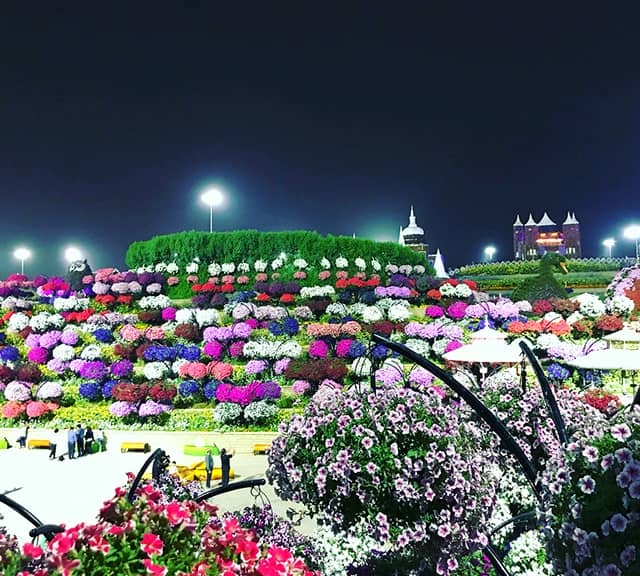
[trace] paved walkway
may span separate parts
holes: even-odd
[[[71,525],[81,522],[93,522],[102,503],[113,496],[115,487],[125,484],[127,472],[137,473],[149,454],[139,453],[120,453],[120,443],[125,440],[150,443],[152,449],[162,448],[179,464],[190,464],[203,458],[182,455],[182,445],[209,442],[209,434],[173,432],[107,432],[109,446],[108,451],[73,460],[55,461],[48,460],[48,450],[40,449],[31,450],[15,448],[0,451],[0,492],[15,489],[9,496],[27,508],[45,523],[64,523]],[[267,456],[237,452],[232,461],[232,466],[238,479],[263,477],[267,466]],[[28,540],[28,531],[32,526],[10,509],[0,503],[0,522],[23,541]],[[212,501],[223,510],[236,510],[255,502],[248,489],[227,493]],[[277,513],[283,516],[292,505],[277,498],[272,487],[267,484],[263,490]],[[14,445],[18,430],[0,430],[0,436],[6,436]],[[224,442],[216,442],[219,447],[233,448],[232,435],[224,435]],[[300,530],[308,533],[314,529],[316,523],[306,519]],[[31,431],[30,438],[48,438],[44,432]],[[219,459],[214,456],[215,464],[219,467]]]

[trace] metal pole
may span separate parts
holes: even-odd
[[[211,233],[213,230],[213,206],[214,205],[210,204],[210,223],[209,232]]]
[[[24,275],[24,259],[21,259],[21,275]]]

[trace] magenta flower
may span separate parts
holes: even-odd
[[[426,307],[425,311],[425,315],[431,318],[438,318],[444,316],[444,311],[440,306],[432,305],[431,305]]]
[[[309,356],[313,358],[324,358],[328,355],[329,349],[328,345],[322,340],[314,340],[309,346]]]

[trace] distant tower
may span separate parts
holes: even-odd
[[[525,258],[525,231],[524,226],[521,221],[518,214],[516,220],[513,225],[513,248],[514,256],[515,260],[520,260]]]
[[[527,221],[524,226],[524,259],[533,259],[536,257],[538,248],[537,244],[538,234],[538,226],[530,213]]]
[[[428,252],[428,246],[424,241],[424,230],[417,225],[413,207],[411,206],[408,226],[401,230],[401,240],[400,244],[403,244],[417,252],[422,253],[426,256]]]
[[[572,258],[581,258],[581,246],[580,225],[575,216],[575,213],[570,213],[568,212],[565,220],[562,226],[566,256]]]

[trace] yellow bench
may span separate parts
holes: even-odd
[[[253,454],[255,455],[264,454],[268,454],[271,450],[271,444],[262,443],[258,443],[253,445]]]
[[[150,451],[150,444],[143,442],[122,442],[121,447],[121,451],[122,453],[135,451],[148,452]]]
[[[178,465],[178,474],[181,480],[188,481],[197,480],[202,481],[206,481],[206,470],[204,461],[200,461],[188,466],[184,466]],[[220,467],[214,467],[212,474],[212,480],[220,480],[222,476]],[[233,469],[230,469],[229,478],[235,478],[235,474]]]
[[[45,439],[28,439],[27,444],[28,449],[38,448],[42,448],[49,449],[50,447],[50,441]]]

